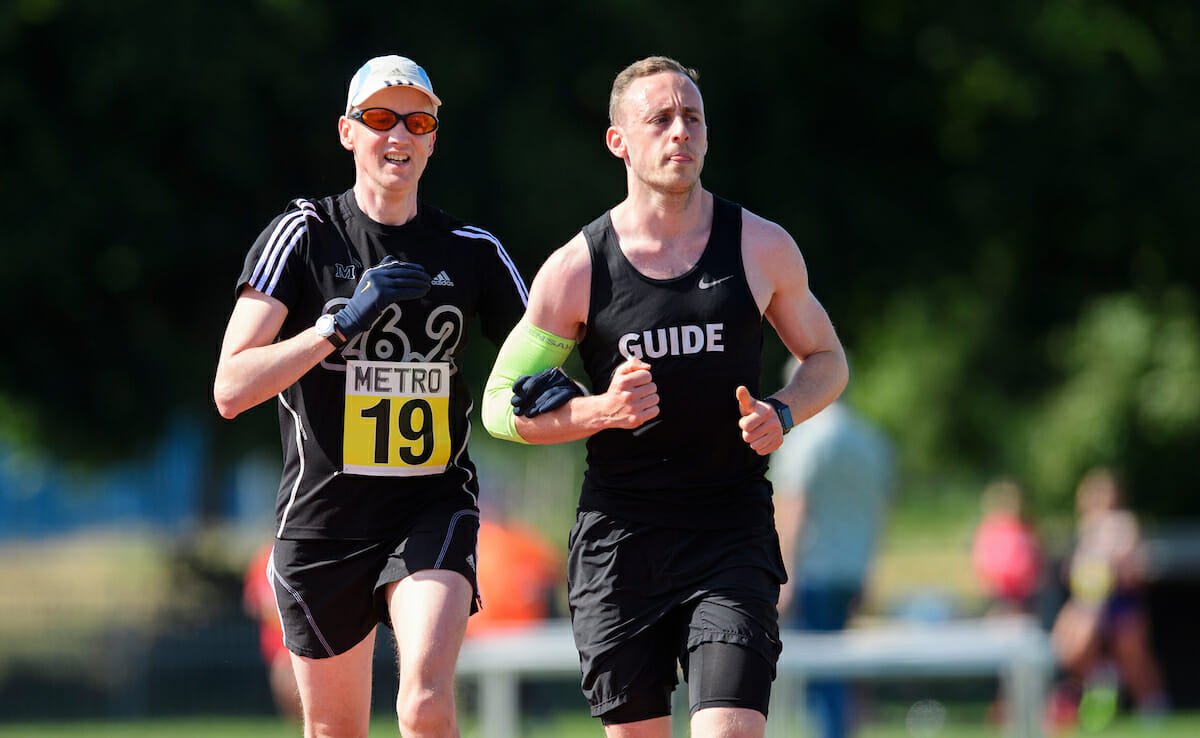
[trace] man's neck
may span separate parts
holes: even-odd
[[[713,197],[697,185],[684,196],[669,196],[646,198],[630,197],[612,209],[611,218],[621,249],[634,268],[646,276],[657,279],[669,279],[685,273],[695,265],[703,253],[711,231]]]
[[[631,191],[625,200],[613,209],[614,226],[619,230],[643,239],[656,240],[668,244],[710,225],[712,196],[697,183],[686,192],[664,192],[646,189]]]
[[[380,192],[359,182],[355,184],[353,191],[356,202],[363,213],[376,222],[386,225],[402,225],[415,218],[417,211],[416,190],[398,195],[390,192]]]

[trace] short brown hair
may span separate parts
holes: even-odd
[[[619,73],[614,80],[609,103],[609,118],[610,124],[615,124],[617,117],[617,109],[622,98],[629,87],[635,80],[663,72],[672,72],[685,75],[698,86],[699,74],[695,69],[684,66],[673,59],[662,56],[651,56],[632,63]]]

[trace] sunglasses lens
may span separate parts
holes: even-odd
[[[373,108],[362,111],[361,116],[362,122],[371,128],[380,131],[386,131],[395,126],[398,120],[398,116],[392,111],[385,108]]]
[[[419,135],[431,133],[436,130],[438,121],[433,115],[422,112],[416,112],[409,114],[406,118],[406,127],[411,133]]]

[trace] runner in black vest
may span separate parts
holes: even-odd
[[[809,418],[836,398],[848,381],[844,352],[824,310],[809,289],[807,271],[795,243],[782,228],[702,189],[699,178],[707,143],[703,104],[694,72],[663,56],[638,61],[616,77],[610,101],[609,150],[626,163],[628,197],[551,255],[533,283],[528,311],[501,349],[486,391],[483,420],[490,433],[519,442],[549,443],[588,438],[588,466],[569,548],[569,599],[585,694],[609,736],[670,736],[670,697],[680,663],[689,684],[692,736],[763,736],[779,644],[776,604],[785,573],[773,524],[766,460],[792,424]],[[764,315],[802,365],[787,385],[767,400],[757,400]],[[547,368],[558,367],[577,343],[594,393],[585,397]]]
[[[366,735],[370,720],[372,667],[377,623],[382,622],[395,632],[399,666],[398,723],[403,736],[457,737],[453,675],[468,616],[477,606],[475,556],[478,527],[478,481],[467,451],[471,399],[461,373],[469,320],[480,319],[484,335],[498,345],[524,311],[526,288],[508,256],[494,237],[417,200],[417,187],[436,138],[438,99],[425,72],[408,58],[389,56],[371,59],[352,78],[345,113],[339,120],[340,143],[354,154],[356,180],[351,191],[317,200],[297,199],[264,230],[247,255],[221,352],[214,390],[219,412],[228,418],[277,396],[285,465],[277,497],[275,541],[267,574],[274,588],[303,706],[306,735]]]
[[[767,460],[744,443],[736,423],[740,417],[736,395],[727,389],[743,385],[757,396],[762,345],[762,317],[744,275],[741,252],[742,208],[714,196],[711,233],[698,262],[678,277],[655,279],[641,274],[623,253],[608,213],[583,229],[592,263],[587,331],[577,347],[595,391],[604,391],[617,368],[631,358],[649,362],[659,397],[659,415],[635,433],[622,429],[605,429],[588,438],[588,462],[580,503],[582,510],[598,510],[626,520],[679,528],[708,529],[771,524],[770,488],[763,477]]]

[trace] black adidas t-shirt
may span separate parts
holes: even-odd
[[[583,229],[592,259],[591,293],[586,333],[578,348],[595,393],[606,391],[616,368],[632,354],[648,362],[660,397],[660,415],[637,430],[606,429],[588,439],[588,462],[580,503],[582,510],[599,510],[623,519],[680,528],[711,529],[771,523],[770,487],[764,477],[767,459],[755,453],[741,438],[736,387],[744,384],[757,398],[762,348],[762,317],[746,280],[741,251],[741,206],[715,196],[711,235],[699,262],[684,275],[662,281],[640,274],[622,253],[608,212]]]
[[[528,291],[514,264],[495,236],[421,203],[416,218],[400,227],[378,224],[361,212],[351,190],[316,201],[296,200],[262,232],[249,252],[236,290],[251,287],[284,302],[289,311],[278,337],[283,340],[312,326],[321,314],[336,312],[348,301],[364,270],[379,263],[387,255],[422,265],[434,278],[427,297],[390,305],[374,325],[320,363],[278,396],[284,467],[276,502],[278,538],[364,539],[391,536],[411,512],[448,495],[462,495],[467,505],[478,503],[478,482],[466,449],[472,400],[461,370],[469,320],[480,319],[483,335],[499,346],[524,312]]]

